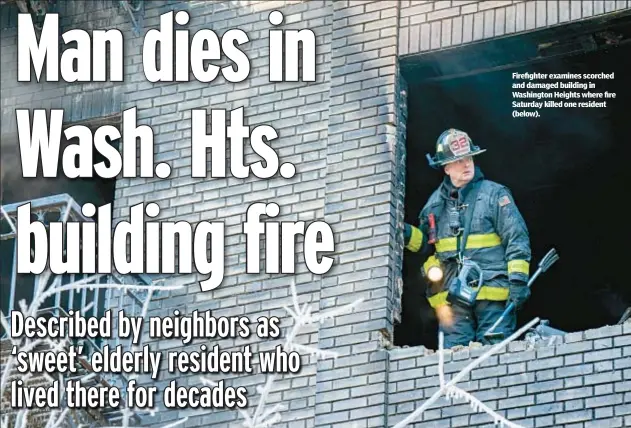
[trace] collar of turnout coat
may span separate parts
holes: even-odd
[[[441,197],[447,200],[451,200],[458,199],[458,192],[460,195],[459,201],[464,201],[468,193],[472,188],[474,183],[485,179],[485,178],[480,168],[476,166],[475,169],[474,176],[471,181],[461,188],[457,188],[453,185],[449,176],[445,176],[441,185],[440,191]]]

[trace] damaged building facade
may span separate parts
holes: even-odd
[[[281,427],[393,427],[434,394],[439,384],[435,346],[396,337],[413,337],[417,327],[406,322],[406,296],[414,297],[414,277],[405,273],[406,258],[401,230],[404,221],[413,221],[422,200],[409,207],[416,170],[428,168],[423,153],[432,151],[435,139],[410,138],[410,127],[421,120],[409,106],[424,76],[438,81],[447,73],[441,55],[467,56],[470,49],[486,50],[488,54],[520,45],[521,37],[541,38],[537,50],[509,60],[515,64],[557,48],[553,40],[567,28],[580,33],[605,33],[608,24],[629,17],[630,1],[372,1],[184,2],[166,1],[134,2],[131,9],[121,8],[119,2],[55,2],[54,11],[60,14],[60,30],[118,28],[125,34],[124,83],[17,83],[16,2],[5,2],[1,34],[3,170],[11,149],[6,144],[17,144],[15,108],[64,108],[64,123],[116,123],[123,111],[136,107],[138,123],[150,125],[154,131],[155,162],[167,162],[172,168],[168,179],[118,178],[112,199],[84,189],[75,194],[63,189],[79,202],[113,203],[115,221],[128,220],[131,205],[154,202],[160,206],[160,221],[223,221],[225,225],[225,280],[215,291],[200,292],[201,275],[165,275],[165,284],[186,285],[179,291],[165,291],[153,297],[148,316],[170,316],[175,308],[185,312],[211,310],[214,316],[279,317],[285,334],[292,326],[284,306],[291,306],[290,274],[246,274],[246,245],[242,230],[247,208],[255,202],[276,202],[280,208],[279,221],[325,221],[335,233],[334,265],[325,275],[313,275],[305,266],[301,240],[296,244],[296,288],[301,304],[310,303],[315,311],[325,311],[364,299],[352,312],[304,329],[295,342],[340,354],[336,360],[304,355],[300,372],[279,377],[266,402],[283,404]],[[631,323],[611,323],[558,336],[517,341],[484,362],[458,384],[517,425],[536,427],[618,427],[631,425]],[[212,82],[148,83],[142,68],[143,33],[159,26],[162,13],[188,10],[190,33],[205,28],[221,33],[234,27],[246,31],[250,41],[242,46],[252,65],[248,79],[232,84],[219,77]],[[293,178],[191,178],[191,109],[236,109],[243,107],[247,126],[272,125],[280,137],[271,143],[281,160],[297,166]],[[316,35],[316,82],[269,82],[269,13],[275,9],[284,13],[283,29],[311,29]],[[462,398],[435,402],[411,427],[486,426],[494,422],[486,413],[476,411]],[[165,409],[142,419],[142,425],[166,424],[187,417],[184,427],[241,427],[242,417],[236,409]],[[234,387],[247,386],[251,408],[260,400],[255,388],[266,383],[265,375],[213,374],[210,378]],[[488,348],[473,346],[445,354],[447,380]],[[237,350],[249,342],[253,351],[274,349],[281,339],[217,340],[220,348]],[[199,376],[164,372],[155,384],[163,389],[175,378],[181,385],[200,385]],[[155,350],[184,349],[180,340],[149,341]],[[460,60],[448,73],[465,76],[474,69]],[[43,196],[36,194],[21,197],[17,185],[11,203]],[[595,44],[622,41],[614,36],[588,40]],[[501,118],[489,118],[489,124],[509,120],[510,104]],[[246,162],[258,159],[250,149],[246,149]],[[439,182],[435,176],[428,178],[428,190]],[[5,190],[13,176],[3,172]],[[479,98],[480,105],[491,103],[491,99]],[[503,67],[495,63],[475,67]]]

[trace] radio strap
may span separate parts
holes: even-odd
[[[464,259],[464,253],[466,249],[466,244],[470,231],[473,214],[477,199],[478,193],[482,185],[483,180],[480,180],[472,184],[472,188],[469,192],[466,198],[468,201],[467,207],[465,214],[463,232],[457,239],[457,248],[458,258],[461,263]]]

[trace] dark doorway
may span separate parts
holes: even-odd
[[[426,153],[433,153],[436,139],[443,130],[453,127],[468,132],[474,142],[488,150],[475,159],[487,178],[509,186],[529,227],[533,255],[531,275],[540,260],[551,247],[557,249],[561,259],[534,283],[532,296],[518,316],[520,325],[536,316],[550,321],[551,326],[568,332],[579,331],[616,323],[631,304],[631,291],[626,261],[631,254],[627,224],[628,210],[624,196],[628,194],[631,126],[628,103],[631,98],[631,20],[628,15],[615,21],[586,23],[491,42],[402,61],[403,74],[408,84],[406,222],[417,225],[417,216],[431,193],[441,183],[443,172],[430,169],[425,158]],[[597,86],[592,91],[617,93],[604,108],[543,108],[539,118],[512,118],[512,72],[523,73],[615,73],[613,80],[592,80]],[[395,345],[423,345],[433,349],[437,346],[436,321],[424,295],[425,286],[418,272],[422,259],[406,251],[404,263],[403,321],[395,330]],[[555,51],[543,52],[542,46],[554,47]]]

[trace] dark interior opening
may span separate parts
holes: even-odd
[[[43,177],[41,154],[38,163],[37,178],[23,178],[22,173],[19,142],[16,130],[16,133],[2,136],[1,148],[1,165],[2,191],[0,195],[0,201],[2,205],[17,203],[62,193],[67,193],[80,205],[90,202],[98,206],[113,202],[116,180],[98,177],[95,172],[93,178],[68,178],[63,175],[62,166],[62,156],[64,149],[71,145],[79,144],[79,138],[66,139],[62,130],[57,167],[57,176],[53,178]],[[116,116],[90,120],[85,122],[64,124],[62,129],[66,129],[73,125],[80,125],[87,126],[91,131],[93,135],[99,127],[107,125],[119,127],[120,117]],[[92,161],[93,165],[103,162],[109,167],[109,160],[93,147],[92,154]],[[113,147],[118,148],[120,140],[108,141]],[[75,159],[76,166],[79,160]]]
[[[518,315],[518,327],[534,317],[549,320],[552,327],[569,332],[615,324],[631,304],[628,263],[631,245],[627,218],[631,212],[627,201],[631,154],[631,124],[628,101],[631,97],[631,18],[624,14],[612,21],[596,20],[436,53],[402,59],[403,76],[408,84],[408,101],[405,221],[414,225],[427,199],[443,178],[444,172],[430,169],[425,158],[426,152],[433,155],[436,138],[446,129],[453,127],[468,132],[474,143],[488,150],[474,159],[487,178],[510,187],[529,228],[533,255],[530,273],[534,273],[541,258],[553,247],[561,257],[550,270],[539,277],[532,286],[532,296]],[[607,108],[543,108],[539,118],[512,118],[512,72],[525,73],[615,73],[615,79],[593,81],[598,92],[616,92],[616,99],[607,99]],[[425,286],[418,270],[424,259],[405,251],[403,274],[404,283],[402,322],[395,329],[395,345],[437,347],[437,325],[433,311],[424,296]]]
[[[15,135],[4,135],[0,144],[0,205],[8,205],[60,194],[68,194],[81,206],[86,203],[92,203],[97,207],[114,202],[116,179],[103,179],[95,175],[93,178],[66,178],[62,172],[62,152],[68,145],[79,144],[78,138],[66,140],[62,131],[60,146],[57,177],[44,179],[40,155],[37,178],[23,178],[22,173],[19,144],[16,131]],[[9,311],[15,239],[0,240],[0,309],[8,317]],[[34,276],[27,274],[17,274],[15,282],[14,308],[22,298],[28,303],[33,297]],[[119,126],[120,118],[116,116],[91,120],[80,124],[87,126],[94,133],[98,127],[105,125]],[[109,161],[93,147],[92,160],[93,165],[103,162],[109,167]],[[6,233],[11,230],[6,222],[2,221],[1,233]],[[50,298],[40,307],[44,308],[53,306],[54,298]],[[118,149],[120,140],[107,141]],[[75,309],[81,302],[77,299],[72,302]],[[63,129],[65,129],[74,124],[64,124]],[[71,277],[64,275],[64,283]],[[0,327],[0,336],[4,333],[4,329]],[[62,307],[69,308],[62,300]],[[98,221],[98,215],[94,215],[94,220]],[[77,158],[74,165],[78,165]]]

